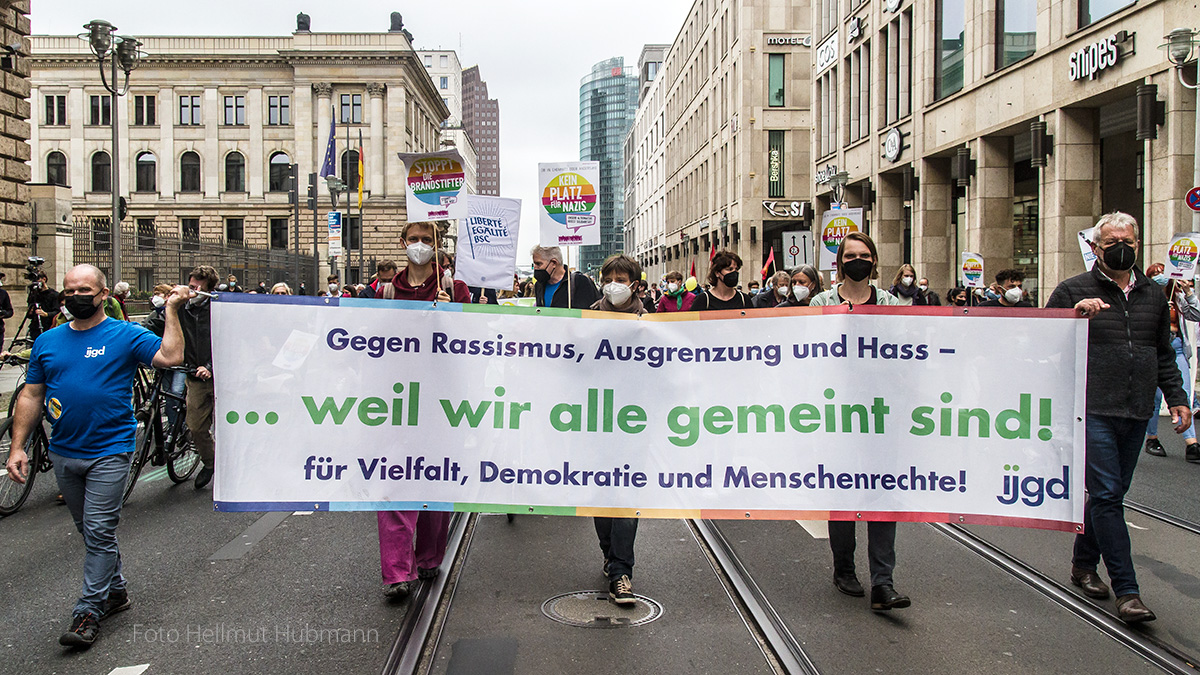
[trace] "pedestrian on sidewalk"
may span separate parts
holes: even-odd
[[[1162,288],[1168,300],[1171,316],[1171,343],[1176,355],[1176,362],[1182,376],[1185,390],[1190,390],[1193,386],[1188,355],[1192,353],[1193,348],[1190,342],[1191,331],[1187,321],[1200,321],[1200,303],[1189,280],[1169,280],[1165,274],[1165,266],[1161,263],[1153,263],[1146,270],[1147,276]],[[1153,456],[1166,457],[1166,450],[1158,439],[1159,413],[1162,401],[1162,391],[1156,389],[1153,410],[1147,428],[1144,452]],[[1183,432],[1185,446],[1185,460],[1192,463],[1200,463],[1200,445],[1197,441],[1194,423]]]
[[[53,426],[49,450],[60,489],[85,546],[82,592],[73,609],[70,627],[58,640],[65,646],[87,648],[98,638],[99,621],[131,606],[122,569],[116,534],[124,490],[135,445],[136,424],[131,406],[133,378],[140,363],[164,369],[183,362],[184,340],[176,312],[189,295],[187,287],[175,287],[168,300],[164,336],[161,340],[144,328],[133,323],[110,319],[101,309],[109,294],[103,272],[85,263],[69,270],[64,280],[65,306],[74,318],[69,325],[46,331],[33,345],[25,386],[16,402],[9,459],[6,468],[10,479],[23,484],[31,468],[23,448],[33,426],[40,423],[43,407]]]
[[[1129,214],[1114,212],[1101,217],[1093,230],[1090,246],[1098,258],[1092,270],[1060,282],[1045,306],[1052,308],[1071,308],[1089,320],[1085,434],[1086,444],[1084,531],[1075,538],[1070,580],[1088,597],[1102,599],[1109,597],[1110,590],[1097,573],[1102,558],[1108,570],[1119,618],[1130,624],[1155,620],[1155,615],[1142,601],[1133,563],[1131,543],[1124,514],[1124,498],[1132,481],[1148,420],[1157,413],[1153,406],[1155,388],[1164,392],[1177,433],[1182,433],[1191,425],[1191,414],[1171,339],[1171,315],[1163,290],[1134,265],[1140,243],[1137,221]]]

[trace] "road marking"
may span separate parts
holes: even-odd
[[[291,515],[312,515],[314,511],[296,511]]]
[[[151,482],[162,479],[163,477],[167,476],[167,468],[164,466],[155,469],[144,475],[138,480],[142,482]]]
[[[290,515],[288,512],[271,512],[262,516],[247,528],[237,537],[223,546],[211,556],[208,560],[226,560],[239,559],[249,552],[253,546],[264,538]]]
[[[108,675],[140,675],[148,669],[150,664],[142,664],[142,665],[119,667],[112,670]]]
[[[796,522],[808,532],[813,539],[828,539],[828,521],[818,520],[820,521],[809,521],[797,520]]]
[[[1150,529],[1145,527],[1141,527],[1131,522],[1127,521],[1125,522],[1128,526],[1138,530],[1142,530],[1144,531]]]

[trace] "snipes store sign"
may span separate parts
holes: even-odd
[[[1134,35],[1125,31],[1121,31],[1113,35],[1086,46],[1069,55],[1069,80],[1076,81],[1085,79],[1092,80],[1097,78],[1103,70],[1110,68],[1116,65],[1123,56],[1119,46]]]

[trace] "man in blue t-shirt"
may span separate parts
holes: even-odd
[[[133,323],[109,319],[101,309],[110,295],[103,272],[85,263],[69,270],[64,280],[64,306],[74,320],[40,335],[32,347],[26,384],[16,402],[7,470],[9,478],[23,484],[30,468],[24,445],[44,409],[54,427],[49,448],[60,490],[85,544],[83,591],[74,608],[70,629],[60,637],[60,645],[76,647],[89,647],[98,636],[98,621],[131,606],[122,572],[116,535],[125,484],[135,446],[136,423],[131,406],[133,378],[139,363],[160,368],[176,366],[183,362],[184,341],[178,318],[178,307],[189,298],[190,288],[177,285],[168,298],[163,339]]]

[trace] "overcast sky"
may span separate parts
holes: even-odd
[[[619,0],[580,2],[465,0],[414,3],[353,0],[322,2],[216,0],[194,3],[163,2],[159,0],[127,0],[102,5],[81,0],[52,0],[33,2],[31,20],[34,34],[77,34],[91,18],[106,19],[127,35],[288,35],[295,29],[295,16],[300,10],[310,15],[314,32],[386,32],[391,11],[400,11],[418,49],[455,49],[464,67],[478,64],[491,96],[500,100],[501,112],[501,195],[522,199],[521,249],[517,261],[525,263],[537,237],[537,162],[578,160],[578,83],[595,62],[622,55],[627,65],[635,65],[643,44],[672,42],[691,5],[691,0]]]

